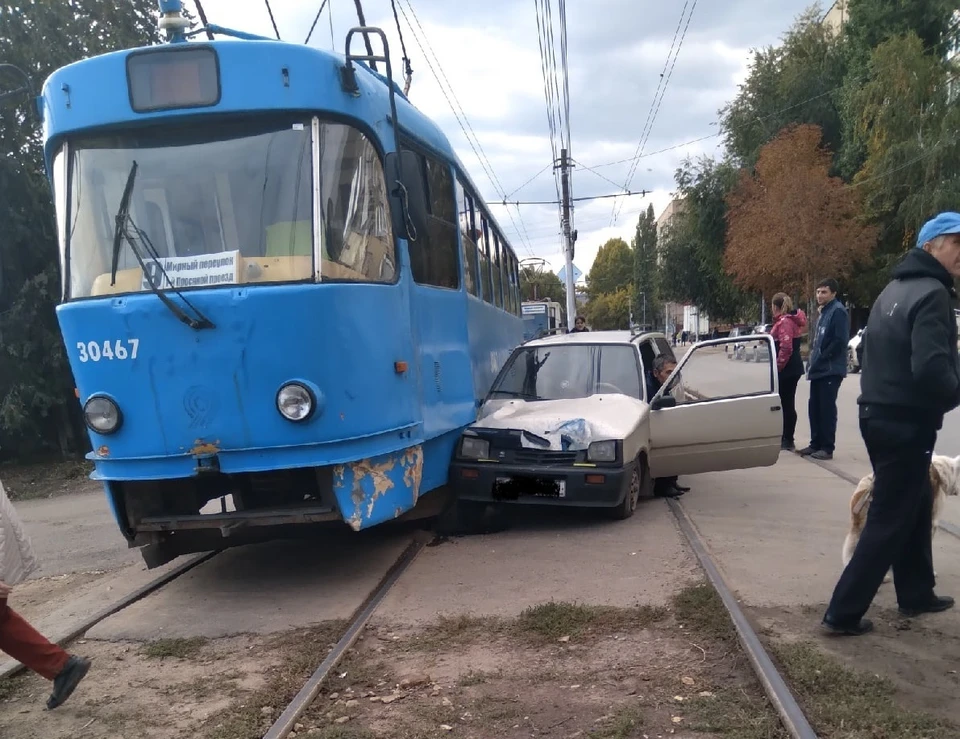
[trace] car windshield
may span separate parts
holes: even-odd
[[[163,289],[315,280],[314,184],[318,185],[322,249],[321,279],[392,283],[396,272],[382,167],[376,148],[361,131],[340,123],[318,123],[320,171],[314,174],[312,120],[287,118],[267,121],[231,121],[211,125],[127,130],[69,141],[69,164],[60,149],[53,168],[67,170],[69,197],[57,196],[68,298],[146,291],[150,280]],[[113,276],[116,220],[123,192],[133,168],[126,232],[138,235],[136,246],[122,238]],[[144,275],[134,247],[149,272]]]
[[[511,397],[534,401],[585,398],[598,393],[617,393],[638,399],[642,399],[637,349],[632,345],[600,344],[565,344],[522,348],[514,354],[491,389],[491,398]]]

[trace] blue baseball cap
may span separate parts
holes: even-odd
[[[924,224],[918,235],[916,247],[921,248],[926,243],[940,236],[951,234],[960,234],[960,213],[954,212],[942,212],[935,217]]]

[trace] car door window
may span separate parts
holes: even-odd
[[[677,404],[685,404],[762,395],[776,392],[775,377],[772,364],[768,361],[728,363],[718,363],[717,358],[723,358],[725,346],[699,347],[687,357],[682,367],[682,386],[680,372],[675,373],[667,382],[667,391],[677,399]],[[749,352],[760,352],[764,359],[769,350],[767,338],[744,338],[740,344]]]
[[[665,355],[670,361],[676,362],[676,358],[671,346],[667,340],[663,338],[657,338],[655,341],[658,351],[658,355]]]

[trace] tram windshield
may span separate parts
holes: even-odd
[[[227,285],[311,281],[317,279],[368,282],[393,282],[397,269],[382,166],[376,147],[357,129],[338,123],[318,124],[319,172],[314,172],[312,121],[305,119],[270,123],[220,122],[194,127],[129,130],[70,141],[56,156],[54,165],[61,252],[69,299],[150,290],[152,284],[163,289],[184,289]],[[137,165],[119,248],[115,253],[118,212],[134,161]],[[320,266],[316,265],[314,187],[319,190]]]

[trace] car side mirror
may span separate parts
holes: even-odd
[[[651,404],[651,409],[655,411],[667,408],[676,407],[677,401],[675,397],[671,395],[661,395],[663,396],[656,397]]]
[[[427,211],[426,192],[420,161],[416,154],[407,150],[402,150],[400,154],[392,152],[385,155],[384,170],[390,202],[392,224],[395,235],[409,241],[425,237]]]

